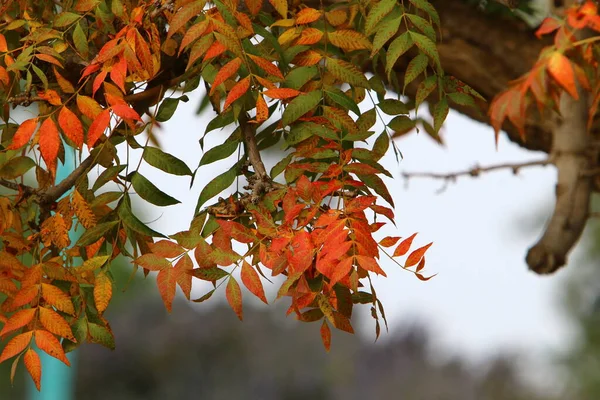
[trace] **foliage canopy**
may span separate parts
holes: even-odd
[[[321,337],[326,348],[330,347],[330,326],[352,333],[351,317],[354,304],[370,304],[378,336],[384,311],[370,280],[372,274],[386,275],[380,265],[381,256],[406,257],[401,266],[423,281],[424,255],[432,243],[411,250],[414,236],[376,238],[379,229],[394,218],[392,198],[381,177],[392,175],[378,162],[394,144],[390,139],[420,127],[435,138],[453,104],[474,106],[484,99],[465,83],[443,73],[436,45],[441,32],[439,15],[427,0],[344,1],[331,3],[278,0],[59,0],[53,1],[11,0],[0,4],[0,92],[2,131],[0,150],[0,184],[10,193],[0,197],[0,319],[3,325],[0,335],[8,341],[0,354],[0,362],[22,359],[39,389],[41,366],[36,347],[68,364],[65,353],[88,341],[114,348],[114,341],[108,321],[102,316],[112,297],[111,260],[123,254],[147,274],[153,270],[165,305],[169,311],[178,285],[189,300],[193,278],[214,283],[214,289],[194,301],[203,302],[222,285],[231,308],[242,319],[242,290],[233,272],[239,269],[242,285],[266,303],[262,282],[270,276],[285,275],[277,297],[291,297],[289,311],[303,321],[321,321]],[[552,108],[563,91],[577,97],[576,80],[599,99],[594,60],[595,39],[573,40],[573,30],[600,27],[596,6],[591,2],[572,11],[566,20],[551,19],[542,26],[540,33],[557,32],[555,45],[543,54],[531,74],[495,101],[491,116],[497,130],[506,117],[519,126],[533,97],[540,108]],[[131,193],[160,208],[180,203],[139,172],[141,162],[170,174],[194,178],[205,166],[238,153],[238,162],[203,188],[188,230],[166,236],[141,221],[132,208]],[[152,144],[153,130],[174,115],[179,103],[202,84],[216,116],[207,126],[204,135],[232,125],[234,133],[203,153],[194,169]],[[260,152],[283,142],[288,152],[269,172],[263,164]],[[68,152],[76,152],[79,162],[73,173],[57,182],[56,171]],[[18,124],[11,117],[15,106],[37,105],[36,115]],[[116,151],[118,144],[142,150],[142,161],[134,162]],[[238,180],[244,188],[214,203],[208,203]],[[420,82],[415,99],[407,100],[400,95],[410,82]],[[383,113],[393,117],[382,133],[371,130]],[[401,56],[411,59],[401,76],[392,71]],[[432,118],[423,118],[414,111],[427,100]],[[585,64],[577,64],[566,57],[582,52]],[[84,233],[72,243],[69,233],[76,226]]]

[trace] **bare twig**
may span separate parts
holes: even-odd
[[[468,170],[460,171],[452,173],[443,174],[439,173],[415,172],[404,172],[402,176],[406,179],[415,178],[425,178],[440,179],[454,182],[459,177],[464,176],[477,177],[482,173],[490,172],[498,170],[509,169],[516,175],[523,168],[538,166],[546,166],[553,163],[548,157],[547,159],[522,163],[512,163],[501,164],[485,167],[476,166]]]
[[[91,169],[95,163],[96,157],[90,155],[74,170],[63,180],[57,186],[52,186],[44,191],[40,194],[41,198],[40,204],[48,205],[56,201],[64,194],[74,186],[77,180]]]

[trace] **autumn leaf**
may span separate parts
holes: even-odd
[[[322,340],[324,346],[327,352],[329,352],[331,347],[331,331],[325,320],[324,319],[320,329],[320,333]]]
[[[95,279],[95,283],[93,291],[94,299],[98,313],[102,314],[105,311],[109,304],[112,296],[112,282],[108,276],[104,272],[100,272]]]
[[[230,91],[225,101],[223,108],[225,110],[236,100],[238,99],[246,93],[250,87],[250,76],[244,78],[237,83]]]
[[[59,314],[53,310],[48,308],[43,307],[39,307],[39,320],[41,324],[45,329],[54,334],[68,339],[73,342],[77,342],[76,338],[73,335],[71,328],[65,319]]]
[[[240,320],[243,320],[242,299],[242,295],[240,287],[236,280],[230,275],[226,289],[226,298],[229,304],[236,314]]]
[[[28,372],[32,378],[38,391],[42,388],[40,387],[41,383],[41,361],[39,356],[35,350],[29,348],[24,356],[24,364]]]
[[[69,296],[60,289],[55,286],[46,283],[42,283],[41,286],[42,296],[47,303],[53,306],[58,310],[66,313],[71,315],[75,314],[74,306]]]
[[[58,121],[59,125],[63,132],[78,148],[82,147],[84,139],[84,135],[83,128],[82,124],[75,114],[70,109],[65,106],[61,110],[58,117]]]
[[[33,333],[33,331],[29,331],[18,335],[12,338],[6,345],[0,355],[0,363],[15,356],[20,353],[30,344]]]
[[[252,293],[262,301],[266,304],[268,304],[260,278],[258,274],[254,268],[244,260],[242,264],[241,278],[243,283],[246,287]]]
[[[28,309],[19,310],[12,315],[4,325],[4,326],[0,332],[0,336],[3,336],[28,324],[33,318],[38,308],[30,308]]]
[[[414,233],[414,234],[403,240],[393,253],[393,257],[397,257],[402,256],[407,253],[411,246],[413,241],[417,234],[418,233]]]
[[[214,92],[218,87],[220,85],[235,74],[239,69],[242,64],[242,60],[239,58],[235,58],[230,61],[221,68],[215,77],[210,90],[209,95],[213,95]]]
[[[547,62],[547,67],[548,71],[558,84],[570,94],[576,100],[579,98],[573,68],[568,58],[558,51],[554,51],[550,56]]]
[[[42,350],[51,356],[61,361],[68,366],[70,366],[70,363],[66,356],[64,351],[60,343],[53,334],[47,331],[43,330],[35,330],[35,342],[38,348]]]
[[[296,16],[296,22],[298,25],[307,24],[311,23],[317,20],[321,17],[321,11],[317,10],[316,9],[307,7],[298,12]]]
[[[430,243],[413,251],[408,257],[405,263],[405,268],[409,268],[417,264],[423,257],[425,253],[433,243]]]
[[[96,143],[99,139],[104,133],[108,127],[110,122],[110,110],[105,108],[92,123],[88,131],[87,144],[89,148],[94,147]]]
[[[49,170],[54,176],[57,166],[56,159],[57,159],[60,147],[60,139],[59,132],[54,121],[49,117],[44,120],[39,131],[39,144],[41,155]]]
[[[286,99],[296,97],[301,94],[301,92],[297,90],[289,88],[274,88],[268,90],[264,92],[265,95],[273,99]]]
[[[38,122],[38,118],[33,118],[25,121],[21,123],[14,136],[12,142],[8,148],[10,150],[14,150],[19,148],[23,146],[28,143],[36,128]]]

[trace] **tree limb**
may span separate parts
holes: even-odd
[[[74,170],[63,180],[58,184],[47,189],[41,193],[40,205],[47,205],[56,201],[69,190],[74,186],[77,180],[91,169],[95,163],[95,156],[90,155]]]

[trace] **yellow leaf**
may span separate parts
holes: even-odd
[[[96,277],[95,285],[93,292],[97,310],[101,314],[105,311],[109,304],[112,296],[112,283],[110,279],[104,272],[100,272]]]

